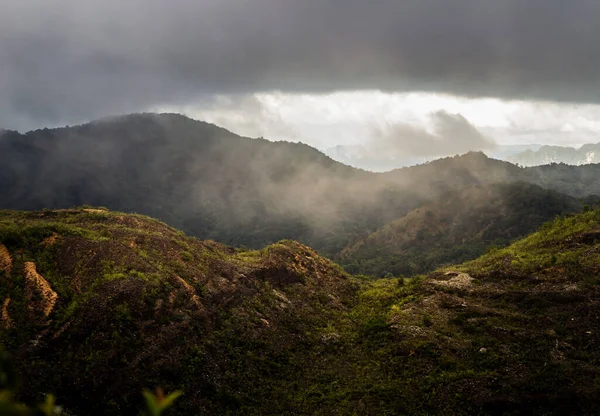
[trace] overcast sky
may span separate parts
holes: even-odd
[[[160,109],[180,112],[220,124],[238,133],[275,139],[301,140],[321,148],[341,144],[392,139],[417,153],[416,137],[446,142],[444,149],[466,145],[486,147],[488,142],[575,144],[600,141],[600,46],[600,1],[590,0],[239,0],[0,0],[0,126],[19,130],[84,122],[108,115]]]

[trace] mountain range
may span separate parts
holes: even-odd
[[[217,126],[174,114],[151,114],[145,113],[104,119],[79,126],[31,131],[25,134],[5,130],[0,139],[0,209],[58,209],[84,205],[101,206],[114,210],[150,215],[201,239],[212,239],[221,243],[258,249],[283,239],[292,239],[313,247],[320,253],[343,263],[350,271],[380,276],[390,273],[412,274],[430,270],[443,264],[475,258],[493,244],[505,244],[531,231],[554,215],[577,210],[594,195],[600,195],[600,165],[571,166],[559,165],[524,168],[474,152],[381,173],[365,171],[341,164],[308,145],[241,137]],[[422,216],[413,210],[440,212],[436,205],[443,206],[444,215],[435,215],[416,221],[419,226],[430,224],[419,233],[420,242],[397,233],[393,241],[403,241],[413,248],[407,254],[379,235],[404,228],[393,225]],[[461,246],[446,237],[439,239],[436,234],[448,232],[448,221],[476,225]],[[500,212],[522,220],[501,232],[494,233],[502,222]],[[474,202],[464,187],[481,187],[483,206]],[[437,249],[418,256],[414,248],[421,246]],[[503,191],[487,185],[507,184]],[[483,240],[476,237],[490,227]],[[550,197],[541,188],[556,191]],[[451,220],[447,217],[453,213],[460,216]],[[508,213],[498,207],[511,206]],[[464,226],[452,225],[456,229],[464,231]]]
[[[559,146],[551,146],[545,145],[536,150],[526,150],[515,155],[510,156],[505,160],[524,166],[534,166],[545,165],[555,163],[562,163],[575,166],[594,163],[600,163],[600,143],[594,144],[584,144],[578,148]]]
[[[379,152],[375,153],[370,150],[368,145],[338,145],[323,150],[323,152],[335,160],[353,167],[359,168],[375,172],[383,172],[424,163],[437,159],[440,157],[410,156],[399,156],[393,153]],[[521,145],[497,145],[484,153],[495,159],[511,161],[511,157],[526,151],[536,151],[543,145],[537,144],[525,144]],[[540,165],[535,163],[533,166]]]
[[[79,126],[31,131],[25,134],[6,130],[0,138],[0,208],[11,209],[66,208],[86,204],[153,216],[200,238],[256,248],[287,238],[303,242],[330,256],[337,254],[349,244],[446,192],[477,184],[522,181],[577,197],[600,194],[600,165],[521,168],[476,152],[382,173],[373,173],[343,165],[308,145],[241,137],[219,127],[174,114],[133,114],[93,122]]]
[[[574,147],[533,144],[515,145],[498,145],[494,148],[485,152],[492,158],[506,161],[526,167],[540,166],[555,163],[560,163],[577,166],[582,165],[600,163],[600,143],[593,144],[589,143],[576,148]],[[358,145],[339,145],[324,150],[325,154],[335,160],[348,165],[376,172],[383,172],[433,161],[436,157],[427,157],[407,156],[403,157],[381,154],[373,155],[366,146]]]

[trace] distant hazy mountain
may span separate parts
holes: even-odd
[[[412,166],[434,160],[438,158],[433,156],[427,157],[410,156],[400,157],[396,155],[373,155],[366,146],[360,145],[339,145],[322,150],[324,153],[333,159],[347,165],[375,172],[383,172],[404,167]],[[525,144],[521,145],[498,145],[495,149],[484,152],[492,158],[502,160],[510,160],[511,157],[528,150],[537,151],[542,145],[540,144]]]
[[[497,159],[510,161],[510,158],[517,154],[521,153],[529,150],[536,151],[543,146],[540,144],[520,144],[516,145],[498,145],[495,149],[485,152],[491,157]]]
[[[527,150],[512,156],[507,159],[509,162],[517,163],[523,166],[536,166],[554,163],[563,163],[576,166],[593,163],[600,163],[600,143],[594,144],[586,144],[578,148],[558,146],[541,146],[537,151]]]

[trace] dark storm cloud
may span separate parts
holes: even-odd
[[[593,0],[377,0],[373,1],[357,0],[161,0],[4,0],[0,12],[0,125],[9,127],[79,121],[108,114],[136,111],[156,105],[183,104],[216,94],[237,94],[273,90],[312,92],[373,88],[394,91],[440,91],[475,96],[596,102],[600,94],[600,48],[596,45],[600,34],[600,2]]]

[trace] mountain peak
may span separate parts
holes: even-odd
[[[490,160],[490,158],[482,151],[470,151],[469,152],[456,156],[460,159],[467,160]]]
[[[600,143],[587,143],[578,148],[563,146],[544,145],[536,151],[527,151],[519,153],[509,158],[509,161],[525,166],[534,166],[545,165],[555,163],[562,163],[575,166],[596,163],[600,163]]]

